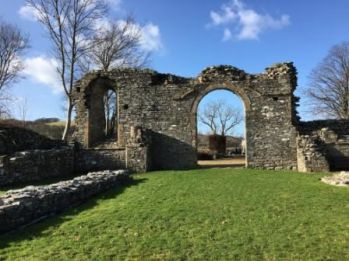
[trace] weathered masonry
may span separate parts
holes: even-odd
[[[150,170],[195,168],[197,160],[196,148],[197,142],[197,109],[199,101],[208,93],[217,89],[231,90],[242,98],[245,106],[246,140],[246,166],[270,169],[290,169],[304,172],[338,170],[349,170],[349,121],[329,120],[306,122],[300,122],[296,113],[298,98],[293,95],[297,83],[296,70],[291,63],[281,63],[268,68],[261,74],[252,75],[231,66],[219,66],[206,68],[197,78],[185,78],[167,74],[161,74],[151,70],[117,69],[107,72],[96,71],[88,73],[76,83],[74,91],[74,102],[76,110],[75,129],[72,139],[74,146],[69,146],[61,142],[53,141],[27,130],[9,127],[0,127],[0,186],[50,178],[68,176],[73,173],[85,173],[89,171],[127,169],[137,172],[144,172]],[[105,93],[113,92],[117,98],[114,105],[117,110],[110,119],[106,117],[106,106]],[[116,131],[107,132],[106,124],[111,118]]]
[[[161,74],[151,70],[117,69],[107,72],[96,71],[89,73],[76,84],[74,94],[76,110],[76,124],[77,130],[74,135],[74,139],[80,146],[82,155],[92,154],[112,159],[114,154],[118,155],[122,154],[126,165],[140,165],[139,170],[192,168],[196,166],[197,118],[197,109],[199,101],[208,93],[217,89],[228,89],[240,96],[244,103],[245,109],[247,152],[246,159],[248,167],[259,167],[271,169],[297,169],[297,125],[296,104],[298,100],[293,94],[297,84],[296,70],[292,63],[281,63],[266,69],[264,73],[253,75],[231,66],[219,66],[206,68],[197,78],[185,78],[167,74]],[[104,127],[106,122],[103,98],[108,90],[115,91],[117,98],[117,131],[114,137],[107,139],[104,132]],[[96,166],[102,161],[95,162]]]

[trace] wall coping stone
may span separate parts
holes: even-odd
[[[6,191],[6,194],[0,197],[0,234],[14,229],[34,223],[46,217],[51,216],[64,210],[78,205],[90,198],[111,188],[122,184],[123,181],[130,180],[129,171],[125,170],[121,170],[113,171],[107,170],[105,171],[91,172],[86,175],[80,176],[73,179],[43,186],[28,186],[22,189]]]

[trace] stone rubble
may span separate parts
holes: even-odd
[[[341,186],[349,187],[349,172],[343,171],[342,172],[335,174],[334,175],[325,177],[321,179],[321,181],[330,185]]]
[[[62,181],[54,184],[42,186],[28,186],[22,189],[9,191],[4,195],[0,197],[0,233],[2,233],[33,223],[46,217],[54,215],[69,208],[77,206],[93,196],[106,191],[131,179],[128,171],[124,170],[113,171],[107,170],[108,171],[92,172],[66,181]]]

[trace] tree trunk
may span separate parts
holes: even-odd
[[[73,105],[69,97],[68,99],[68,104],[67,113],[67,117],[65,127],[62,138],[63,141],[66,141],[68,137],[68,133],[71,127],[71,118],[73,109]]]

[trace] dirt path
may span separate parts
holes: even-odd
[[[198,165],[201,167],[241,167],[245,166],[245,158],[243,157],[238,157],[236,158],[229,158],[213,160],[200,160],[198,161]]]

